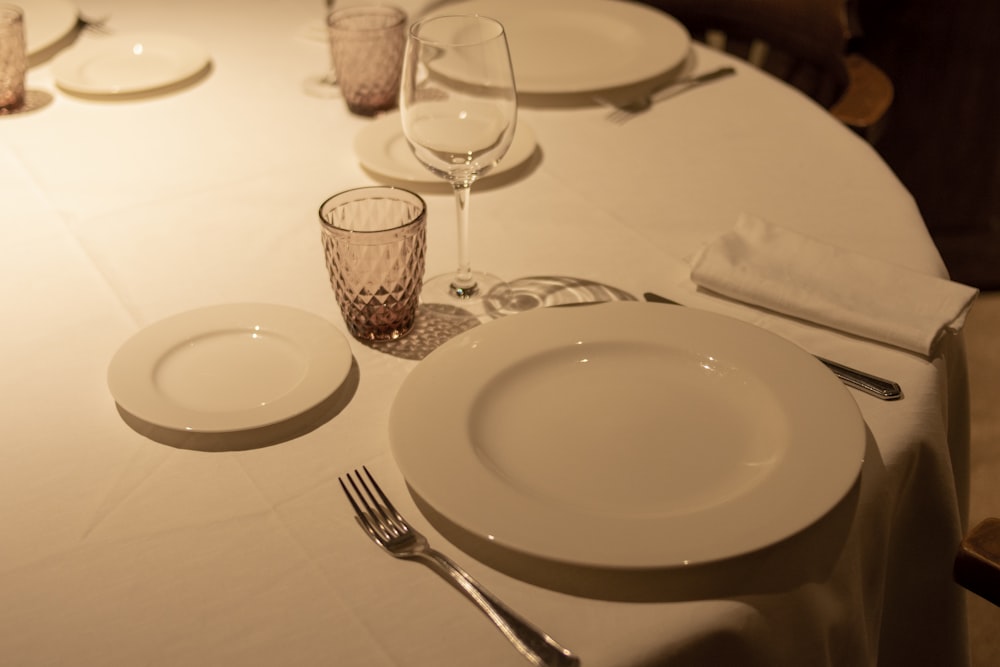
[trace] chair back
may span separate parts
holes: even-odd
[[[673,16],[688,28],[693,38],[745,60],[798,88],[854,129],[865,134],[881,122],[891,104],[893,89],[891,81],[880,69],[859,55],[847,53],[850,30],[843,0],[642,0]]]

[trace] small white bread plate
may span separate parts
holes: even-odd
[[[443,182],[419,162],[412,152],[403,133],[399,113],[390,113],[381,116],[363,128],[355,137],[354,148],[362,166],[375,173],[392,179],[417,183],[438,183]],[[508,171],[526,162],[534,153],[537,145],[534,132],[526,124],[519,122],[510,148],[498,165],[484,176],[483,180]]]
[[[238,431],[268,426],[292,418],[319,404],[337,390],[346,378],[353,362],[348,340],[331,323],[315,315],[290,307],[266,304],[227,304],[188,311],[169,317],[139,331],[119,348],[109,365],[108,385],[120,408],[146,422],[169,429],[204,433]]]
[[[621,0],[467,0],[463,2],[448,3],[434,10],[433,14],[478,14],[496,19],[504,25],[510,48],[517,90],[529,94],[557,94],[590,92],[640,83],[669,71],[684,62],[690,50],[690,35],[679,22],[662,12],[643,4]]]
[[[552,562],[599,568],[667,569],[722,561],[772,545],[814,524],[849,494],[859,476],[866,443],[866,429],[855,401],[824,365],[789,341],[737,320],[692,309],[632,302],[618,302],[581,307],[540,309],[502,319],[462,333],[426,357],[405,380],[390,411],[392,453],[414,494],[462,531],[497,548]]]
[[[52,46],[71,32],[77,24],[79,13],[75,4],[66,0],[18,0],[15,4],[21,7],[24,17],[26,36],[26,51],[29,56],[36,54]]]
[[[203,48],[187,38],[164,34],[137,34],[133,35],[113,35],[83,42],[58,56],[52,66],[57,86],[72,92],[94,95],[123,95],[152,91],[185,81],[204,70],[209,64],[209,55]]]

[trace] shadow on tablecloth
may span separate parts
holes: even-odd
[[[446,540],[469,556],[514,578],[555,591],[586,598],[633,602],[669,602],[727,598],[743,598],[791,591],[808,583],[828,581],[843,556],[862,493],[864,469],[876,472],[883,465],[872,433],[866,428],[866,456],[861,475],[843,499],[813,524],[777,543],[753,552],[713,562],[686,565],[669,564],[657,569],[616,569],[550,560],[510,549],[461,528],[433,508],[409,487],[409,493],[423,516]]]
[[[407,336],[399,340],[369,343],[369,347],[389,355],[405,359],[420,360],[457,335],[488,321],[543,307],[583,305],[611,301],[635,301],[635,297],[621,289],[586,279],[564,276],[531,276],[510,281],[485,297],[485,314],[478,316],[460,306],[450,306],[438,304],[421,304],[414,327]]]

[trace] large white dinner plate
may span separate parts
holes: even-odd
[[[435,176],[417,160],[410,149],[403,133],[399,114],[395,112],[380,116],[361,130],[355,137],[354,148],[362,166],[371,171],[393,179],[419,183],[438,183],[442,180]],[[510,148],[498,165],[483,177],[485,179],[508,171],[526,162],[534,153],[537,145],[534,132],[524,123],[519,122]]]
[[[413,494],[464,532],[497,548],[549,561],[590,567],[660,569],[716,562],[770,546],[814,524],[849,494],[859,474],[866,441],[865,426],[853,398],[823,365],[792,343],[753,326],[718,315],[672,306],[619,302],[591,306],[542,309],[503,319],[460,334],[431,354],[407,376],[391,409],[391,448]]]
[[[31,56],[48,48],[70,33],[76,25],[79,13],[75,4],[66,0],[19,0],[15,3],[22,8],[25,24],[27,55]]]
[[[316,406],[340,387],[352,366],[352,355],[347,340],[331,323],[315,315],[287,306],[263,304],[227,304],[178,313],[141,330],[121,346],[109,364],[108,387],[119,406],[131,415],[153,425],[181,431],[211,433],[246,430],[272,425],[296,416]]]
[[[685,60],[690,48],[690,37],[686,29],[673,18],[648,6],[622,0],[467,0],[437,7],[433,14],[479,14],[499,20],[506,29],[518,92],[533,94],[554,94],[590,92],[634,84],[653,78],[678,66]]]
[[[205,69],[209,63],[209,55],[202,47],[187,38],[165,34],[137,34],[104,36],[83,42],[60,55],[52,65],[56,83],[63,89],[79,93],[95,95],[121,95],[151,91],[185,81]]]

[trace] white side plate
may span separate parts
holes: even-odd
[[[178,36],[158,34],[116,35],[86,41],[61,54],[53,63],[53,71],[57,85],[68,91],[94,95],[120,95],[151,91],[185,81],[205,69],[209,63],[209,55],[205,50],[190,40]]]
[[[348,340],[329,322],[310,313],[289,307],[263,304],[229,304],[188,311],[160,321],[138,332],[121,346],[109,365],[108,382],[111,393],[124,410],[150,424],[176,430],[207,433],[245,430],[271,425],[303,413],[330,396],[345,380],[353,362]]]
[[[418,161],[409,147],[402,130],[399,113],[390,113],[381,116],[366,126],[356,135],[354,145],[356,153],[362,166],[375,173],[393,179],[417,183],[441,183],[442,179],[438,178]],[[527,161],[534,153],[537,145],[534,132],[524,123],[518,122],[512,143],[507,153],[495,168],[486,174],[481,180],[509,171]]]

